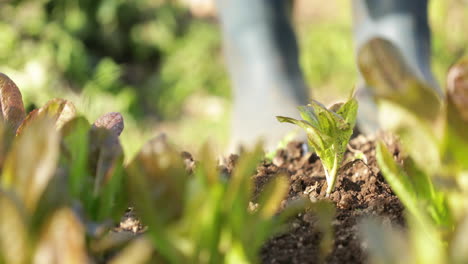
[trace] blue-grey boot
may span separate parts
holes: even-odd
[[[306,87],[298,62],[298,49],[295,36],[289,21],[288,10],[288,1],[280,0],[218,0],[217,5],[223,34],[224,50],[232,83],[233,98],[231,130],[231,145],[230,150],[236,150],[241,144],[251,147],[260,137],[264,140],[267,149],[272,149],[293,128],[279,123],[274,116],[278,115],[298,117],[297,105],[307,104],[309,98]]]
[[[399,50],[405,59],[407,64],[418,79],[422,80],[435,90],[438,94],[442,96],[442,92],[435,79],[431,71],[430,64],[430,59],[431,35],[428,20],[427,10],[428,4],[428,0],[353,0],[352,4],[353,12],[353,21],[355,48],[358,50],[372,38],[379,37],[386,39],[393,43]],[[378,128],[377,115],[377,108],[371,97],[369,90],[365,88],[365,84],[361,84],[357,92],[357,97],[360,103],[358,115],[358,125],[362,132],[367,133],[375,132]]]

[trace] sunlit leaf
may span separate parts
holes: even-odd
[[[413,258],[410,246],[400,230],[378,222],[374,219],[363,219],[359,225],[359,229],[370,257],[370,263],[381,264],[406,263],[415,263],[411,261]]]
[[[102,253],[114,249],[120,248],[124,246],[132,240],[135,239],[135,234],[131,232],[115,232],[111,230],[106,233],[100,237],[91,241],[90,245],[90,249],[95,253]]]
[[[54,174],[57,166],[59,150],[59,134],[54,125],[54,121],[47,117],[34,120],[26,127],[24,131],[16,140],[13,144],[12,149],[8,155],[5,162],[1,180],[2,180],[2,185],[5,189],[14,191],[21,199],[30,213],[34,211],[39,198]]]
[[[411,217],[406,217],[408,224],[409,237],[411,253],[414,259],[405,263],[429,263],[440,264],[451,263],[447,257],[447,245],[443,238],[443,232],[436,226],[427,221],[420,222],[417,218],[409,216]]]
[[[447,77],[447,85],[446,112],[447,126],[444,140],[445,148],[445,157],[448,162],[455,161],[463,169],[468,169],[468,162],[466,158],[468,155],[468,137],[466,133],[468,130],[468,112],[467,108],[468,102],[468,58],[465,58],[450,68]]]
[[[393,132],[398,136],[403,148],[422,169],[428,173],[432,173],[435,171],[440,170],[441,162],[441,155],[437,132],[432,125],[418,117],[408,109],[403,107],[397,103],[391,101],[381,100],[379,103],[379,120],[381,121],[382,129]]]
[[[417,217],[421,217],[422,212],[419,210],[416,196],[416,192],[413,186],[409,177],[398,164],[394,161],[393,157],[383,142],[378,142],[377,149],[376,153],[378,164],[386,180],[390,185],[392,189],[397,195],[408,210]]]
[[[147,237],[141,237],[136,239],[131,242],[121,251],[114,257],[110,260],[109,264],[125,264],[129,263],[140,264],[148,263],[151,258],[152,254],[154,250],[150,241]],[[158,263],[157,261],[152,263]]]
[[[17,133],[18,135],[22,133],[25,128],[34,120],[46,116],[52,118],[55,122],[56,129],[60,130],[63,126],[66,123],[75,117],[76,113],[76,110],[73,104],[69,101],[60,98],[56,98],[49,101],[42,107],[34,110],[27,115],[27,116],[18,128]]]
[[[451,242],[450,243],[449,253],[451,258],[453,262],[451,263],[468,263],[468,216],[465,214],[457,227],[457,231],[455,232]]]
[[[415,219],[422,223],[430,222],[437,225],[447,227],[451,222],[451,216],[447,208],[446,199],[443,193],[437,192],[429,179],[427,174],[416,166],[414,162],[409,157],[405,162],[404,168],[397,164],[383,142],[379,142],[377,146],[377,150],[376,154],[378,163],[384,177],[390,185],[392,189]],[[427,218],[431,215],[431,219]]]
[[[25,110],[23,104],[22,97],[21,93],[16,85],[9,77],[2,73],[0,73],[0,102],[1,112],[0,119],[4,120],[8,127],[10,127],[13,132],[17,129],[23,120],[25,116]]]
[[[30,242],[28,239],[28,235],[27,218],[23,208],[20,202],[13,198],[13,195],[6,193],[0,189],[0,261],[3,257],[5,263],[12,264],[27,264],[30,251]]]
[[[34,255],[33,262],[35,264],[56,264],[67,263],[74,264],[91,263],[87,255],[85,236],[85,229],[74,213],[69,208],[63,208],[55,213],[42,231],[39,237],[37,247]]]
[[[324,262],[326,256],[327,256],[331,253],[333,249],[334,239],[334,233],[332,223],[335,216],[335,208],[333,204],[329,202],[325,201],[319,201],[311,204],[309,210],[316,215],[318,219],[317,223],[317,227],[323,235],[322,239],[319,244],[320,254],[321,262]]]

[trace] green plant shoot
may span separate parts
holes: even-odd
[[[343,159],[343,156],[350,138],[353,132],[356,120],[358,104],[355,98],[353,96],[346,102],[333,105],[328,109],[320,103],[314,100],[309,105],[297,107],[303,120],[298,120],[289,117],[277,116],[278,121],[291,123],[299,126],[306,130],[309,145],[314,148],[317,154],[321,159],[324,169],[328,186],[326,191],[328,196],[333,191],[339,168]]]

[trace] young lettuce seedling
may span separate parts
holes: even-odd
[[[289,117],[277,116],[278,121],[291,123],[299,126],[306,130],[309,145],[313,147],[320,158],[324,169],[328,186],[326,192],[328,196],[333,191],[336,180],[337,174],[350,138],[353,132],[356,120],[358,104],[355,98],[352,95],[348,102],[336,104],[328,109],[320,103],[314,100],[309,105],[297,107],[303,120],[298,120]]]

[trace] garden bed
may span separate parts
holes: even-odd
[[[334,231],[332,252],[324,257],[320,252],[320,242],[323,236],[317,227],[317,217],[311,212],[303,213],[294,218],[289,225],[288,230],[270,239],[263,247],[260,253],[262,263],[318,263],[325,257],[325,263],[366,263],[365,243],[360,239],[358,225],[361,218],[368,216],[376,216],[386,223],[404,227],[403,206],[385,181],[376,163],[375,152],[375,139],[362,136],[358,136],[350,141],[348,150],[345,154],[344,165],[340,172],[335,190],[330,197],[326,197],[326,181],[322,165],[317,155],[306,151],[303,142],[290,142],[285,149],[280,149],[272,161],[264,161],[257,167],[257,172],[253,177],[255,184],[255,191],[254,200],[266,183],[281,172],[289,176],[290,184],[288,196],[283,204],[305,196],[313,202],[321,200],[331,200],[336,208],[336,214],[332,223]],[[400,161],[400,150],[394,139],[388,136],[382,136],[396,159]],[[238,158],[236,155],[231,155],[222,169],[228,174],[232,171]],[[356,151],[363,151],[368,163],[354,158]],[[184,153],[187,164],[193,165],[191,154]],[[142,231],[141,224],[137,221],[139,227],[130,228],[126,226],[124,230]],[[128,225],[128,216],[123,219],[122,225]],[[133,213],[130,219],[134,219]]]

